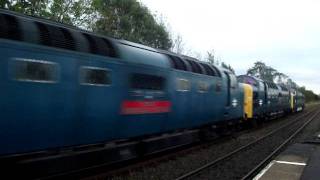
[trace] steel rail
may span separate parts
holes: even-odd
[[[264,166],[272,160],[274,156],[278,154],[291,140],[307,126],[312,120],[316,119],[316,118],[319,113],[319,112],[315,114],[310,118],[298,129],[288,138],[280,145],[271,153],[262,161],[256,166],[240,180],[244,180],[251,179],[257,174],[258,174],[261,169],[265,167]]]
[[[183,180],[194,176],[211,167],[226,159],[230,158],[230,157],[255,144],[263,140],[276,133],[285,128],[298,122],[303,118],[313,113],[318,114],[317,109],[317,108],[314,109],[305,114],[303,114],[295,118],[291,121],[276,129],[272,131],[266,135],[257,139],[246,145],[242,146],[239,148],[217,159],[206,164],[179,177],[174,180]]]

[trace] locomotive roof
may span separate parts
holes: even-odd
[[[129,41],[116,39],[88,31],[69,25],[64,24],[54,21],[37,17],[29,16],[14,12],[2,9],[0,9],[0,19],[5,22],[0,22],[0,26],[7,26],[5,27],[0,27],[8,31],[4,38],[21,41],[62,49],[93,54],[112,57],[120,57],[125,61],[132,63],[135,63],[168,68],[170,67],[167,58],[155,49],[141,44],[135,43]],[[10,31],[18,32],[21,37],[11,37]],[[49,34],[53,32],[61,36],[56,36]],[[32,36],[28,36],[29,31],[33,31]],[[146,56],[143,57],[144,54],[140,51],[146,51]],[[65,37],[67,33],[68,38]]]
[[[261,79],[254,76],[243,74],[245,75],[240,75],[237,77],[249,77],[255,80],[256,81],[258,81],[265,82],[265,81]]]

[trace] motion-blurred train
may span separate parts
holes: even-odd
[[[126,41],[113,39],[50,21],[1,10],[0,15],[0,140],[0,158],[11,156],[31,154],[50,150],[84,146],[92,144],[113,142],[125,139],[134,140],[152,136],[177,132],[188,129],[199,129],[233,122],[250,121],[280,114],[302,111],[304,107],[304,96],[296,89],[287,87],[246,75],[238,76],[225,69],[188,57]]]

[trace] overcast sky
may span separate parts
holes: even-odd
[[[303,85],[319,94],[320,94],[320,4],[319,0],[241,0],[147,0],[141,0],[152,12],[163,16],[164,20],[168,23],[172,32],[180,34],[185,42],[186,47],[200,53],[204,56],[208,50],[214,49],[220,58],[235,69],[237,74],[244,74],[248,68],[252,66],[255,61],[260,60],[280,71],[288,75],[301,86]]]

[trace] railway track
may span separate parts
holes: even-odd
[[[269,138],[274,137],[280,133],[289,132],[285,135],[289,136],[278,145],[262,160],[255,166],[251,170],[247,171],[248,173],[241,177],[241,173],[237,172],[238,176],[231,178],[240,179],[250,179],[267,163],[277,154],[281,151],[283,147],[287,144],[307,125],[313,120],[315,119],[320,112],[319,110],[315,109],[301,116],[294,118],[291,122],[287,123],[280,127],[272,131],[264,136],[259,138],[255,140],[250,143],[240,147],[231,152],[204,165],[187,173],[180,176],[176,178],[176,180],[195,179],[230,179],[223,176],[217,174],[212,172],[220,171],[222,169],[221,166],[229,168],[229,172],[234,171],[241,169],[244,169],[239,166],[243,166],[243,162],[239,163],[235,163],[232,159],[246,159],[246,157],[238,158],[244,156],[244,152],[249,151],[253,152],[257,152],[262,149],[266,148],[268,144],[262,142]],[[243,161],[247,163],[250,161]]]
[[[148,156],[141,158],[127,161],[123,163],[118,163],[111,167],[108,165],[104,165],[102,164],[97,166],[80,169],[75,171],[57,174],[50,176],[40,178],[42,179],[59,179],[63,178],[74,179],[78,179],[83,178],[87,179],[106,178],[111,178],[115,176],[131,173],[129,172],[134,171],[139,171],[142,167],[146,167],[155,165],[155,164],[174,159],[177,156],[183,156],[187,154],[196,152],[201,149],[208,148],[214,144],[225,141],[233,137],[231,136],[227,136],[225,137],[216,139],[212,141],[204,143],[200,143],[198,142],[191,144],[179,147],[174,147],[163,152],[158,153],[154,155]],[[254,130],[247,130],[236,133],[235,135],[238,136]],[[299,116],[303,116],[303,114],[299,114],[297,117],[292,120],[297,121],[295,120],[302,117]],[[311,107],[309,113],[313,112]]]
[[[288,138],[280,145],[273,151],[262,161],[256,166],[248,173],[241,179],[244,180],[251,179],[255,176],[263,169],[265,165],[271,161],[276,155],[280,153],[282,149],[292,141],[297,135],[299,133],[313,120],[316,118],[319,113],[319,112],[317,113],[306,121],[302,126],[298,129]]]
[[[74,171],[68,172],[52,175],[45,177],[40,178],[43,179],[59,179],[63,178],[72,179],[79,179],[85,177],[87,177],[83,179],[95,179],[97,176],[96,175],[92,176],[94,174],[101,174],[97,177],[111,177],[118,175],[129,173],[131,171],[139,169],[142,167],[151,166],[149,165],[155,164],[159,162],[169,160],[173,158],[178,154],[182,156],[189,153],[205,148],[217,143],[227,140],[233,136],[227,135],[228,136],[218,137],[210,141],[206,142],[200,142],[198,141],[190,144],[175,146],[158,152],[153,154],[144,156],[140,158],[133,159],[127,160],[123,162],[116,163],[111,166],[108,164],[105,165],[103,164],[86,168],[80,169]],[[240,134],[246,133],[249,129],[244,131],[238,132]],[[107,173],[100,173],[105,172]]]
[[[85,178],[88,179],[113,179],[115,176],[115,179],[130,179],[133,177],[129,177],[132,173],[133,172],[138,172],[145,171],[142,169],[146,168],[159,166],[158,165],[163,163],[165,163],[164,164],[169,161],[175,161],[176,158],[186,156],[190,154],[195,154],[199,151],[203,150],[204,149],[210,149],[212,145],[217,145],[218,147],[219,143],[222,143],[227,142],[228,139],[234,139],[234,135],[236,137],[242,136],[244,134],[249,133],[253,133],[260,129],[249,129],[251,130],[247,130],[236,133],[232,136],[228,136],[223,138],[220,138],[214,141],[203,143],[193,144],[192,146],[188,146],[184,147],[185,149],[181,148],[170,152],[160,156],[156,156],[156,158],[152,157],[149,159],[145,161],[144,160],[140,161],[136,164],[130,165],[126,167],[120,168],[114,171],[103,171],[106,173],[103,173]],[[288,117],[284,119],[282,119],[279,123],[279,120],[270,122],[266,124],[266,127],[270,126],[269,129],[271,129],[272,125],[273,124],[277,124],[281,125],[287,122],[288,121],[294,120],[294,117]],[[298,117],[303,116],[306,112],[302,113],[304,114],[298,114],[297,118]],[[311,108],[306,111],[309,111],[313,109],[314,108]],[[136,179],[140,179],[138,176]],[[144,179],[148,179],[150,178],[146,178]]]

